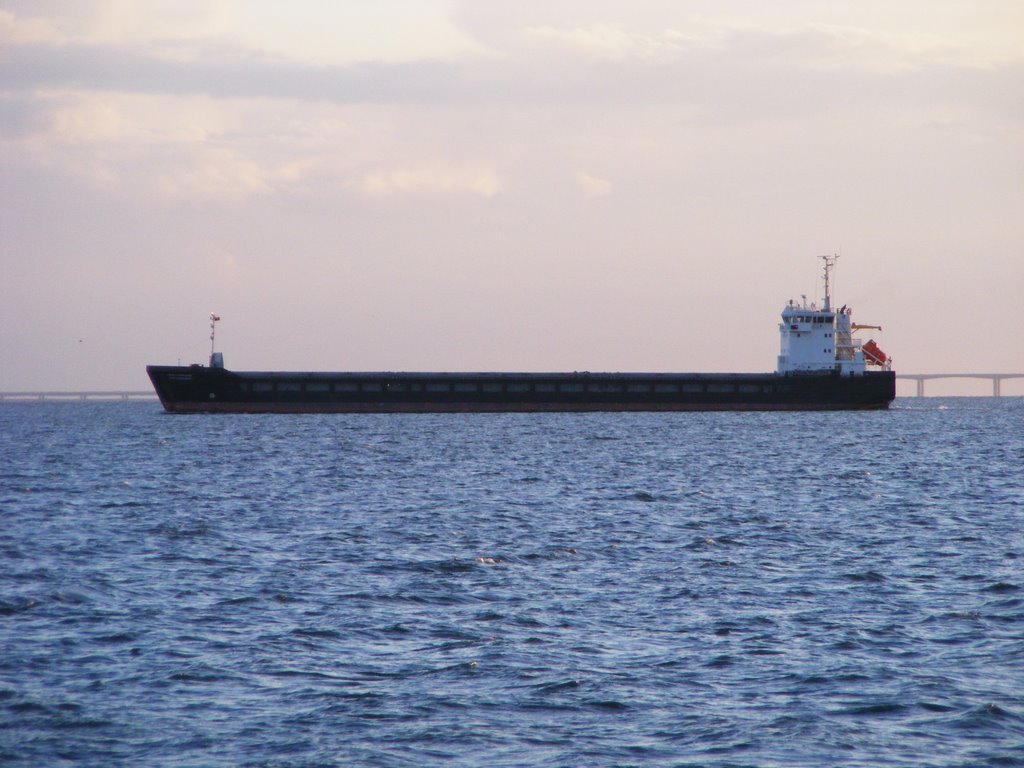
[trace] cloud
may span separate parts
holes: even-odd
[[[198,43],[187,48],[155,49],[141,46],[68,43],[64,45],[34,44],[0,48],[0,69],[4,69],[7,92],[28,92],[36,90],[67,90],[179,95],[206,95],[219,98],[271,98],[285,100],[316,100],[349,103],[443,103],[468,93],[482,94],[486,85],[475,78],[473,68],[463,69],[450,63],[428,61],[390,64],[374,62],[344,66],[313,65],[248,49]]]
[[[500,191],[501,185],[497,174],[493,169],[482,167],[452,167],[441,165],[430,165],[415,167],[402,167],[365,173],[357,182],[357,188],[367,196],[375,198],[412,194],[470,194],[486,198],[494,197]]]
[[[218,38],[185,35],[139,45],[136,34],[115,34],[108,25],[88,34],[37,18],[21,20],[6,12],[0,20],[17,44],[0,46],[6,91],[0,98],[0,144],[13,162],[60,168],[106,188],[117,186],[174,200],[190,199],[233,204],[256,197],[338,191],[376,199],[431,194],[489,197],[521,188],[516,177],[570,179],[568,193],[593,199],[613,192],[611,181],[578,169],[602,168],[618,181],[629,177],[631,164],[656,164],[655,154],[682,169],[681,155],[716,142],[700,133],[709,126],[731,129],[737,137],[759,129],[763,142],[788,134],[791,147],[799,145],[808,131],[846,133],[845,116],[879,122],[913,119],[922,126],[985,134],[1020,130],[1019,64],[983,69],[954,65],[946,49],[905,47],[904,37],[832,22],[765,27],[707,20],[687,26],[680,17],[654,23],[599,21],[581,13],[526,15],[504,25],[508,36],[488,38],[497,55],[477,59],[317,64]],[[691,167],[726,165],[744,150],[726,146],[713,159],[689,161]]]
[[[150,195],[168,199],[236,203],[255,196],[305,191],[315,181],[350,177],[352,168],[360,163],[360,152],[377,152],[388,132],[377,121],[365,120],[358,127],[339,116],[337,107],[314,104],[282,112],[279,104],[257,100],[227,101],[200,97],[143,95],[106,92],[50,92],[30,96],[21,94],[0,96],[0,145],[7,163],[24,167],[35,166],[72,175],[100,188],[124,188],[134,195]]]
[[[654,36],[630,32],[617,25],[604,23],[574,28],[559,28],[548,26],[526,27],[522,34],[528,39],[597,58],[620,60],[632,57],[643,59],[665,58],[680,50],[681,34],[669,31]]]
[[[608,196],[613,191],[613,184],[608,180],[596,177],[584,172],[579,172],[576,176],[576,182],[584,198],[591,199]]]
[[[274,174],[272,170],[239,153],[222,149],[212,149],[202,152],[200,157],[187,166],[164,170],[157,182],[157,188],[163,196],[173,199],[192,201],[235,202],[257,195],[268,194],[274,190]]]
[[[221,245],[207,241],[201,241],[191,246],[190,251],[186,256],[192,256],[195,263],[206,275],[209,279],[224,283],[237,283],[244,274],[238,259],[235,253]]]
[[[501,191],[500,175],[492,164],[479,160],[487,151],[469,146],[463,137],[429,121],[410,122],[410,111],[362,110],[357,115],[344,106],[317,102],[293,103],[285,110],[279,102],[254,99],[234,100],[105,92],[56,92],[32,97],[21,95],[0,97],[1,124],[9,127],[0,136],[0,144],[8,163],[66,173],[99,188],[128,190],[133,196],[148,196],[168,200],[237,205],[253,198],[281,195],[306,196],[343,194],[375,199],[414,195],[470,195],[489,199]],[[447,149],[453,157],[445,161],[424,160],[424,153],[436,156]]]
[[[0,44],[6,45],[51,44],[58,44],[66,42],[67,37],[52,21],[42,18],[34,18],[22,19],[12,12],[0,9]]]
[[[322,64],[221,38],[196,36],[142,43],[130,39],[72,38],[60,40],[39,19],[16,23],[18,44],[0,45],[0,64],[9,96],[56,91],[126,93],[362,105],[396,105],[446,107],[497,105],[686,105],[750,119],[774,113],[826,111],[839,102],[852,111],[860,104],[941,98],[983,100],[986,80],[1016,77],[1019,62],[978,68],[963,49],[922,36],[913,38],[849,25],[819,23],[767,28],[708,22],[682,31],[667,28],[637,29],[617,22],[524,25],[495,43],[494,55],[470,59]],[[1000,99],[991,99],[988,107],[1002,108]]]

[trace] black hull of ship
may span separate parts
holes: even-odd
[[[238,372],[203,366],[147,366],[147,371],[165,411],[179,413],[378,413],[725,411],[875,410],[887,408],[895,396],[895,374],[891,371],[870,372],[856,377],[831,374],[572,373],[324,373]]]

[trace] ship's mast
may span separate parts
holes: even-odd
[[[221,319],[218,314],[211,312],[209,316],[210,318],[210,324],[211,332],[210,336],[211,344],[211,352],[210,354],[211,366],[213,365],[215,336],[215,324]]]
[[[830,255],[823,255],[819,257],[824,261],[824,281],[825,288],[824,305],[823,309],[826,311],[831,311],[830,277],[830,273],[839,257],[838,253]]]

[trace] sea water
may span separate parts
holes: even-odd
[[[172,416],[153,403],[9,403],[0,407],[0,765],[19,766],[1024,766],[1024,398],[907,398],[885,412],[451,415]]]

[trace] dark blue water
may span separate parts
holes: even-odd
[[[168,416],[156,404],[6,403],[0,411],[0,764],[15,766],[1024,766],[1024,398],[903,399],[883,413],[299,416]]]

